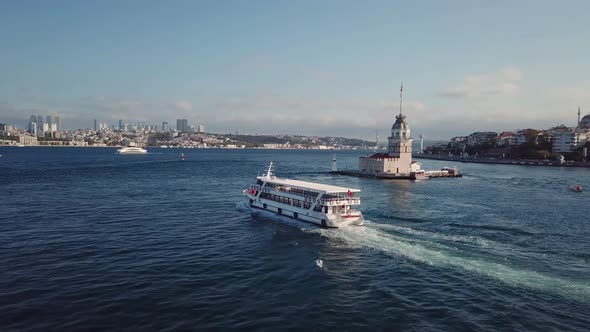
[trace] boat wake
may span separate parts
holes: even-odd
[[[535,271],[512,266],[507,262],[499,262],[492,257],[480,256],[473,256],[472,252],[439,242],[436,240],[457,241],[468,243],[473,246],[492,249],[499,252],[510,248],[506,245],[473,236],[454,236],[414,230],[406,227],[400,227],[369,222],[362,227],[352,227],[336,229],[310,229],[305,231],[319,234],[324,237],[335,240],[342,241],[351,246],[376,250],[392,256],[403,257],[412,261],[439,267],[461,269],[497,280],[512,286],[523,287],[556,293],[566,297],[583,301],[590,301],[590,284],[562,278]],[[391,229],[403,234],[398,235],[387,232]]]
[[[357,248],[367,248],[381,252],[387,255],[404,258],[416,262],[438,267],[458,269],[485,276],[515,287],[523,287],[556,293],[565,297],[586,302],[590,301],[590,285],[583,282],[563,278],[512,265],[506,258],[499,257],[502,253],[532,259],[515,247],[502,243],[475,236],[450,235],[413,229],[408,227],[377,223],[365,219],[364,226],[354,226],[335,229],[325,229],[290,218],[277,215],[273,213],[256,209],[252,209],[246,204],[238,204],[238,210],[251,213],[254,218],[278,221],[285,225],[293,226],[304,232],[316,234],[329,239],[343,242],[349,246]],[[319,260],[315,262],[320,269],[324,266],[323,261]],[[489,255],[477,255],[476,252],[489,253]]]

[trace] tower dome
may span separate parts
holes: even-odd
[[[587,115],[586,115],[580,120],[579,127],[582,128],[590,128],[590,114],[589,114]]]
[[[401,114],[396,116],[396,121],[392,126],[392,130],[405,130],[409,129],[409,128],[405,120],[406,118],[406,116]]]
[[[395,122],[392,126],[391,133],[391,137],[396,138],[410,138],[410,129],[408,124],[405,119],[406,119],[406,116],[400,113],[400,114],[396,116],[396,120]]]

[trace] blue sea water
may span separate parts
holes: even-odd
[[[497,165],[457,164],[466,176],[458,179],[436,179],[425,181],[388,181],[329,175],[331,151],[183,149],[186,161],[179,161],[179,149],[152,149],[150,155],[116,155],[112,148],[0,148],[0,331],[220,330],[227,329],[283,330],[287,329],[316,330],[586,331],[590,329],[590,191],[575,194],[568,187],[577,182],[590,190],[590,170]],[[240,194],[273,159],[279,177],[316,181],[362,189],[362,210],[368,222],[362,227],[326,229],[259,211],[250,211]],[[340,166],[355,167],[360,151],[336,152]],[[436,169],[454,163],[424,160],[424,169]]]

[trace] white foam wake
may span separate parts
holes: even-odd
[[[390,255],[404,257],[413,261],[435,266],[457,268],[496,279],[512,286],[525,287],[554,292],[570,298],[586,301],[590,301],[590,284],[544,274],[533,270],[521,269],[502,263],[498,263],[484,257],[468,257],[467,253],[453,247],[437,244],[434,248],[430,248],[423,243],[417,243],[410,239],[388,233],[382,230],[382,225],[376,225],[369,222],[366,226],[335,229],[312,229],[307,231],[316,232],[327,238],[340,240],[354,247],[361,247],[374,249]],[[482,244],[489,245],[494,245],[494,241]],[[476,238],[475,242],[481,241]]]

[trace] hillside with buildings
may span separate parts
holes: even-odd
[[[125,123],[121,120],[115,125],[109,126],[94,119],[94,129],[62,130],[59,116],[51,116],[31,115],[28,122],[27,128],[17,128],[13,125],[7,124],[0,124],[0,145],[29,146],[78,146],[99,147],[122,146],[161,147],[205,148],[257,148],[280,149],[347,149],[374,148],[376,143],[352,138],[291,135],[259,135],[219,134],[205,132],[205,127],[201,124],[194,126],[188,123],[187,119],[178,119],[174,129],[170,128],[167,122],[162,122],[161,126],[142,123]]]
[[[448,143],[439,144],[427,147],[423,153],[433,155],[456,156],[467,158],[494,158],[517,159],[550,160],[560,160],[562,156],[568,160],[580,161],[587,160],[587,152],[590,148],[590,114],[580,119],[578,111],[578,123],[576,127],[569,127],[561,125],[546,129],[524,129],[512,131],[494,132],[475,132],[469,135],[453,137]]]

